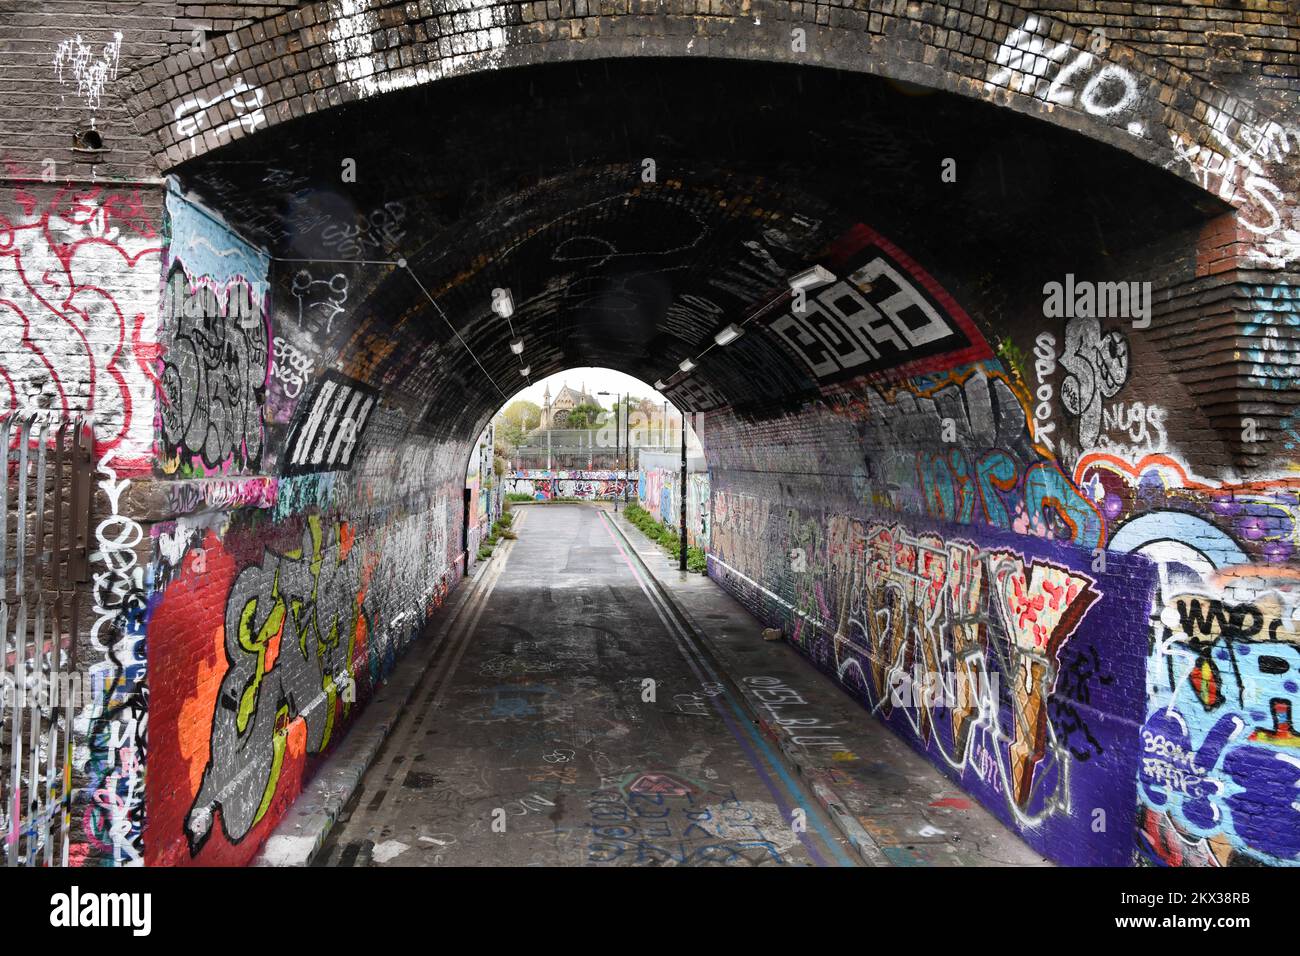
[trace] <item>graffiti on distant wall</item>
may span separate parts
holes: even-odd
[[[505,490],[507,494],[527,494],[538,500],[565,498],[588,500],[621,500],[632,493],[630,480],[622,471],[606,470],[575,470],[517,469],[507,474]]]
[[[638,503],[658,521],[674,529],[678,528],[681,518],[680,470],[661,468],[649,468],[641,471],[638,477],[637,495]],[[704,472],[689,472],[687,484],[687,539],[690,546],[707,548],[710,540],[710,490],[708,474]]]
[[[170,335],[162,369],[159,405],[165,472],[187,475],[221,474],[259,466],[265,438],[263,416],[271,354],[268,321],[264,313],[268,259],[176,193],[169,190],[166,202],[172,230],[172,261],[164,296],[164,319]]]

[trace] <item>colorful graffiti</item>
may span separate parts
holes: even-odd
[[[581,470],[517,469],[506,475],[506,494],[528,494],[539,500],[562,499],[566,498],[586,500],[621,500],[630,493],[630,478],[625,472],[610,470]]]
[[[1246,352],[1250,365],[1250,375],[1260,386],[1280,390],[1294,388],[1300,373],[1300,291],[1284,282],[1268,286],[1257,285],[1250,291],[1254,313],[1242,333],[1259,343]]]
[[[5,363],[0,372],[0,408],[7,412],[49,411],[66,418],[79,411],[95,416],[97,457],[112,453],[115,469],[122,475],[146,474],[152,466],[153,419],[150,400],[158,351],[158,272],[163,243],[137,192],[121,194],[101,187],[51,189],[44,199],[22,185],[13,188],[8,208],[0,208],[0,347]]]
[[[122,497],[131,481],[116,476],[110,451],[99,463],[100,487],[109,512],[96,526],[96,550],[91,552],[93,617],[89,644],[102,658],[89,665],[90,706],[78,715],[73,727],[87,744],[75,760],[86,780],[86,788],[79,802],[84,805],[81,823],[86,840],[69,852],[70,864],[84,864],[92,850],[99,860],[119,865],[143,864],[144,784],[148,706],[145,623],[147,617],[149,588],[136,550],[145,537],[141,525],[122,510]]]
[[[188,475],[225,474],[260,465],[264,436],[263,411],[270,371],[271,337],[264,311],[268,259],[208,214],[171,190],[166,196],[173,243],[162,312],[170,337],[161,372],[160,409],[164,472]]]
[[[1144,859],[1166,865],[1225,865],[1254,862],[1300,865],[1300,838],[1294,794],[1299,777],[1292,712],[1300,673],[1300,578],[1292,564],[1300,530],[1300,477],[1222,484],[1197,478],[1170,455],[1151,455],[1134,463],[1100,452],[1081,459],[1075,475],[1083,492],[1092,496],[1115,529],[1110,548],[1143,555],[1157,564],[1160,582],[1150,613],[1149,653],[1146,668],[1148,702],[1140,742],[1138,849]]]
[[[637,496],[639,504],[659,522],[674,528],[679,527],[681,516],[680,469],[660,468],[643,468],[638,477]],[[711,507],[709,477],[706,472],[687,472],[687,539],[690,546],[708,548],[710,541],[710,513]]]
[[[763,571],[711,561],[711,573],[788,634],[791,643],[1033,844],[1068,862],[1118,865],[1131,858],[1131,842],[1121,826],[1084,838],[1096,809],[1113,819],[1131,819],[1137,786],[1114,786],[1115,774],[1136,774],[1139,762],[1130,738],[1144,703],[1139,684],[1108,681],[1088,661],[1103,661],[1115,672],[1127,661],[1138,668],[1146,650],[1145,616],[1154,583],[1153,569],[1143,559],[1119,557],[1104,571],[1092,571],[1087,552],[995,531],[981,532],[977,542],[955,524],[916,533],[903,525],[874,523],[843,514],[815,520],[793,512],[780,529],[768,518],[762,537],[752,537],[758,515],[720,492],[714,536],[749,540],[748,552],[771,546],[778,531],[788,558],[789,601],[762,586]]]
[[[980,523],[1093,548],[1106,542],[1106,525],[1093,503],[1081,494],[1056,462],[1036,448],[1030,429],[1031,413],[999,363],[983,363],[936,376],[912,380],[888,392],[869,387],[863,405],[853,405],[848,413],[860,426],[867,454],[858,497],[898,512],[926,515],[936,520],[964,524]]]
[[[150,863],[245,863],[300,790],[311,761],[338,738],[355,705],[366,700],[391,670],[401,652],[456,579],[456,567],[439,563],[449,558],[447,497],[441,496],[423,510],[375,525],[334,519],[313,509],[268,527],[227,514],[196,522],[175,522],[155,528],[163,588],[150,617],[151,669],[166,690],[156,696],[151,717],[161,741],[150,759]],[[195,618],[194,609],[220,597],[220,613]]]
[[[91,564],[91,625],[86,641],[87,706],[75,717],[73,766],[82,784],[73,797],[76,838],[68,853],[70,864],[138,864],[142,858],[144,762],[148,704],[145,640],[148,583],[135,550],[144,537],[141,525],[128,514],[124,499],[132,477],[147,474],[152,466],[154,366],[158,357],[158,279],[163,243],[139,193],[118,193],[106,188],[39,187],[34,183],[13,187],[11,204],[0,210],[0,349],[5,355],[0,374],[0,404],[4,411],[66,419],[81,411],[93,420],[99,475]]]
[[[758,584],[766,575],[749,560],[737,568],[714,560],[711,573],[788,634],[791,643],[1033,844],[1080,864],[1123,864],[1132,856],[1127,832],[1090,832],[1095,810],[1114,820],[1131,819],[1137,784],[1115,785],[1115,775],[1138,773],[1130,729],[1141,720],[1142,696],[1138,687],[1106,679],[1089,661],[1105,661],[1114,672],[1127,660],[1140,668],[1154,572],[1145,560],[1119,556],[1103,571],[1092,570],[1088,552],[990,530],[972,540],[970,530],[951,525],[917,532],[899,524],[870,523],[844,513],[817,520],[792,513],[782,529],[766,518],[761,535],[754,537],[758,513],[720,491],[714,536],[750,543],[742,550],[753,556],[780,532],[792,591],[789,601]]]

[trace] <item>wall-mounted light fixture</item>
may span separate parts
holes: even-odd
[[[739,325],[732,323],[717,333],[714,337],[714,342],[719,346],[726,346],[733,342],[742,335],[744,331]]]
[[[793,276],[789,280],[789,285],[792,291],[804,290],[827,284],[835,280],[835,275],[820,265],[816,265]]]
[[[524,343],[521,336],[510,341],[509,346],[512,353],[518,355],[522,355],[524,348]]]
[[[658,390],[663,391],[666,387],[666,383],[662,380],[655,380],[654,387]]]
[[[520,376],[526,377],[530,374],[531,370],[531,366],[525,366],[520,369]]]
[[[691,358],[686,358],[678,365],[681,372],[689,372],[696,368],[696,364]]]

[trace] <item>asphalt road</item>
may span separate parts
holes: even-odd
[[[475,592],[452,628],[345,815],[316,859],[316,865],[463,866],[702,866],[855,865],[853,852],[719,685],[714,667],[669,619],[643,571],[595,506],[543,505],[516,509],[519,538],[499,550],[474,580]]]

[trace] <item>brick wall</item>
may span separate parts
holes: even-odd
[[[1159,198],[1142,215],[1170,218],[1159,239],[1122,242],[1089,217],[1036,222],[1034,195],[995,199],[1024,230],[1025,268],[882,209],[906,235],[882,251],[895,271],[858,292],[884,309],[890,274],[911,283],[957,341],[863,377],[851,373],[852,331],[825,340],[849,306],[828,300],[816,328],[768,314],[739,347],[753,368],[720,357],[667,390],[686,409],[708,411],[710,573],[1011,824],[1053,856],[1079,862],[1296,862],[1289,747],[1296,531],[1296,158],[1297,20],[1293,4],[958,3],[594,3],[76,4],[58,1],[9,12],[0,31],[0,150],[6,163],[0,226],[0,330],[9,407],[97,415],[97,573],[82,661],[104,691],[79,723],[77,863],[245,862],[459,574],[465,461],[496,397],[459,350],[429,330],[425,300],[402,275],[332,267],[344,249],[415,247],[430,270],[447,247],[461,258],[431,281],[475,347],[500,337],[471,303],[486,303],[493,255],[542,230],[620,174],[594,166],[562,181],[515,167],[472,225],[410,202],[403,181],[344,207],[319,207],[296,137],[328,144],[334,108],[363,100],[376,117],[406,89],[550,62],[617,57],[702,56],[877,71],[896,85],[927,84],[1114,148],[1117,176],[1165,170],[1197,191],[1188,211]],[[788,265],[811,262],[864,208],[823,210],[793,187],[746,187],[701,173],[698,181],[635,189],[640,209],[700,218],[719,240],[693,265],[753,299],[727,302],[738,320]],[[646,356],[675,363],[715,332],[698,286],[677,297],[655,340],[600,351],[577,335],[532,351],[538,374],[594,357],[655,378]],[[1081,280],[1153,282],[1149,326],[1044,312],[1044,282],[1065,278],[1054,232],[1069,232]],[[975,681],[987,714],[891,694],[903,675],[956,668]],[[533,343],[559,324],[554,300],[518,317]],[[514,203],[533,217],[508,237],[495,229]],[[824,259],[841,280],[875,259],[840,260]],[[757,243],[777,273],[749,261]],[[511,355],[492,374],[518,375]]]
[[[1189,319],[1201,337],[1165,325],[1030,312],[1010,303],[1024,352],[999,342],[999,358],[969,364],[930,359],[920,373],[822,387],[823,405],[752,424],[722,410],[707,416],[703,435],[713,487],[709,573],[799,650],[1041,851],[1066,864],[1123,865],[1139,860],[1170,865],[1289,864],[1300,858],[1288,770],[1297,655],[1294,572],[1300,501],[1293,442],[1269,445],[1269,461],[1241,480],[1226,463],[1202,472],[1188,460],[1225,462],[1226,447],[1214,455],[1213,403],[1198,402],[1181,349],[1216,348],[1212,307]],[[767,319],[815,374],[832,377],[854,334],[843,282],[809,296],[814,324]],[[1257,287],[1258,323],[1270,327],[1292,313],[1289,284]],[[1292,351],[1271,348],[1255,353],[1255,389],[1289,376]],[[910,272],[911,297],[924,288],[941,301],[924,273]],[[1272,412],[1294,408],[1294,396],[1274,395]],[[861,269],[861,254],[834,273]]]

